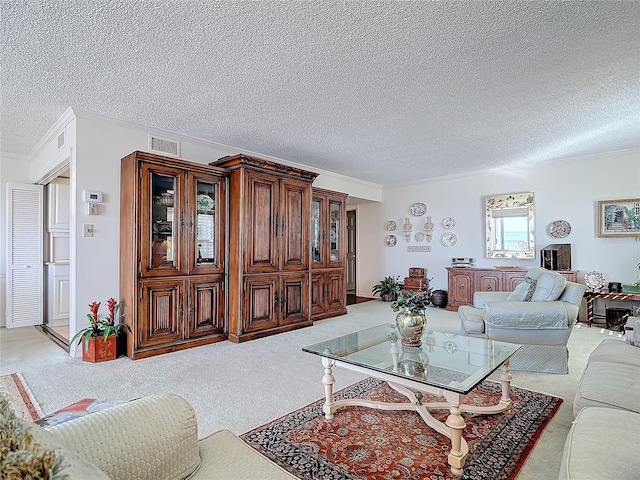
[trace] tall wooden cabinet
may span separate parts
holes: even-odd
[[[224,293],[226,202],[226,169],[141,152],[134,152],[121,160],[120,296],[123,302],[124,320],[132,331],[127,333],[127,355],[133,359],[141,358],[214,342],[226,339],[224,312],[225,308]]]
[[[312,264],[311,287],[311,314],[313,320],[331,317],[347,313],[346,304],[346,194],[317,188],[313,188],[313,193],[311,207],[311,254]]]
[[[522,269],[504,270],[488,268],[446,267],[448,272],[448,301],[447,310],[457,311],[460,306],[473,304],[473,296],[476,291],[513,291],[517,285],[523,282],[528,270]],[[566,270],[556,272],[565,277],[567,281],[576,282],[577,271]]]
[[[234,342],[241,342],[310,325],[310,227],[311,185],[317,174],[246,155],[236,155],[223,158],[210,164],[230,170],[229,199],[228,318],[228,338]]]

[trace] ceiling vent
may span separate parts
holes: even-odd
[[[181,156],[180,155],[180,143],[177,141],[170,140],[151,135],[149,135],[149,147],[150,151],[155,152],[166,154],[177,157]]]
[[[58,135],[57,140],[57,146],[58,150],[64,147],[65,145],[65,132],[64,130]]]

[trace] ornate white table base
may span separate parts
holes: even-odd
[[[477,406],[464,404],[465,395],[440,388],[433,387],[387,374],[323,357],[324,374],[322,381],[325,391],[325,402],[323,409],[326,419],[332,419],[337,409],[347,405],[362,406],[383,410],[408,410],[415,411],[420,415],[427,425],[451,439],[451,448],[448,458],[448,462],[454,475],[462,475],[465,461],[469,450],[468,445],[462,434],[466,424],[460,413],[467,412],[479,414],[494,414],[503,412],[511,406],[510,391],[510,383],[512,378],[509,368],[509,359],[502,365],[500,377],[502,393],[500,401],[496,405],[488,406]],[[390,403],[358,398],[333,401],[333,384],[336,382],[331,370],[335,366],[345,367],[386,381],[389,386],[409,399],[411,403]],[[428,411],[437,409],[449,409],[450,413],[445,423],[436,420]],[[423,392],[446,398],[444,402],[436,402],[422,403]]]

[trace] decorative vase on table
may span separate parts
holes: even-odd
[[[408,308],[401,309],[396,316],[396,325],[402,338],[401,344],[406,347],[420,347],[422,344],[422,335],[424,327],[426,324],[426,318],[424,314],[417,310],[412,310]]]

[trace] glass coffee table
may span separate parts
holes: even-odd
[[[460,413],[493,414],[503,412],[511,406],[509,359],[522,345],[427,330],[422,334],[422,347],[406,347],[401,345],[401,338],[394,324],[384,324],[304,347],[303,351],[321,356],[324,374],[321,380],[325,391],[325,402],[323,409],[326,419],[331,419],[338,408],[349,405],[354,405],[386,410],[415,410],[428,425],[451,440],[451,449],[447,458],[453,474],[462,476],[464,463],[468,452],[468,445],[462,434],[466,424]],[[390,387],[409,399],[410,403],[389,403],[359,398],[333,401],[333,366],[353,370],[386,381]],[[464,400],[466,395],[500,367],[501,398],[497,404],[490,406],[465,405]],[[436,420],[428,411],[435,409],[448,409],[450,413],[445,423]],[[440,396],[445,401],[422,403],[423,392]]]

